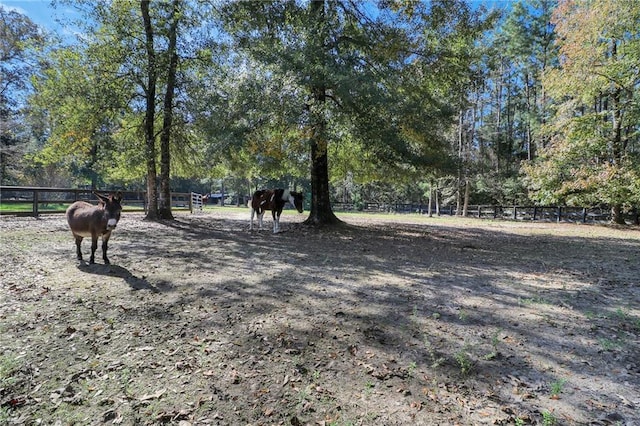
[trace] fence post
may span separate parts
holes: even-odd
[[[587,213],[587,211],[586,207],[583,207],[582,214],[582,223],[586,223]]]
[[[517,206],[514,206],[513,209],[513,219],[516,220],[517,220]]]
[[[481,218],[481,208],[482,208],[479,204],[478,207],[478,216],[476,217]]]
[[[34,190],[33,195],[33,213],[34,217],[38,217],[39,215],[39,211],[38,207],[39,201],[39,195],[38,197],[39,192],[36,190]]]
[[[562,207],[560,206],[558,206],[557,213],[557,222],[561,222],[562,218]]]

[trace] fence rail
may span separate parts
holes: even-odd
[[[483,205],[472,205],[468,207],[466,217],[473,217],[487,219],[502,219],[530,221],[567,222],[598,223],[609,222],[611,218],[610,207],[580,207],[558,206],[509,206]],[[351,203],[333,202],[333,211],[352,211],[426,214],[428,210],[428,204],[392,203],[378,203],[368,202],[356,204]],[[456,216],[458,212],[456,206],[446,205],[439,208],[440,215]],[[639,224],[638,210],[626,214],[625,219],[630,223]],[[434,208],[431,213],[436,214]]]
[[[68,205],[78,200],[94,202],[93,190],[88,189],[0,186],[0,215],[12,215],[37,216],[41,214],[64,213]],[[606,207],[530,206],[516,206],[472,205],[467,208],[467,217],[531,221],[599,223],[611,221],[611,210]],[[427,214],[428,204],[402,203],[385,203],[367,202],[357,204],[353,203],[333,202],[332,206],[334,211],[352,211],[410,213]],[[123,195],[123,211],[146,211],[146,191],[120,191]],[[192,193],[182,193],[176,192],[171,194],[172,209],[194,211]],[[440,215],[457,215],[457,210],[455,206],[446,205],[439,208]],[[628,223],[640,224],[638,208],[625,216]],[[435,215],[435,208],[431,211]]]
[[[0,186],[0,215],[7,215],[38,216],[42,214],[49,214],[64,213],[69,204],[79,200],[91,202],[96,202],[92,189],[53,188],[8,186]],[[146,211],[146,191],[120,191],[123,196],[123,211]],[[179,210],[191,210],[191,193],[171,193],[172,201],[172,209]],[[106,193],[111,191],[96,190]]]

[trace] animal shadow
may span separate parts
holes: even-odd
[[[111,264],[89,264],[83,261],[78,264],[78,269],[83,272],[95,275],[104,276],[117,277],[121,278],[134,290],[148,290],[154,292],[162,292],[159,288],[150,283],[146,278],[140,278],[134,275],[127,269],[123,267]]]

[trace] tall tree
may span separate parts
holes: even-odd
[[[521,161],[532,161],[537,156],[538,150],[544,147],[546,140],[541,130],[548,116],[548,101],[542,85],[542,77],[547,69],[557,63],[557,49],[554,44],[555,33],[550,19],[556,0],[531,0],[514,2],[498,25],[486,34],[484,42],[478,48],[482,56],[474,65],[476,79],[468,96],[472,108],[465,117],[474,117],[475,127],[468,123],[466,129],[475,130],[475,139],[471,144],[474,195],[477,203],[495,203],[502,204],[526,202],[526,192],[520,175]]]
[[[146,83],[143,88],[145,97],[145,116],[143,125],[145,144],[145,153],[147,169],[146,181],[147,191],[147,218],[153,220],[160,218],[158,200],[159,198],[157,188],[156,141],[156,128],[155,124],[156,110],[157,71],[157,62],[154,38],[155,38],[154,31],[149,10],[149,0],[140,0],[140,8],[144,26],[146,61]]]
[[[111,2],[95,2],[83,0],[64,0],[70,5],[79,8],[86,18],[82,43],[60,50],[58,64],[39,79],[40,87],[48,90],[38,90],[36,100],[50,119],[51,135],[48,145],[52,147],[64,145],[64,137],[81,131],[85,137],[75,139],[77,157],[93,152],[100,158],[110,157],[112,162],[102,174],[129,181],[145,176],[148,198],[147,219],[171,219],[171,175],[190,164],[189,155],[175,158],[175,154],[184,154],[190,145],[187,137],[187,113],[177,100],[176,93],[187,97],[187,75],[194,62],[202,60],[201,52],[211,36],[203,30],[208,22],[209,5],[175,1],[123,0]],[[85,119],[68,121],[69,112],[78,115],[72,107],[65,111],[55,103],[53,108],[47,109],[47,101],[56,98],[67,99],[70,92],[77,95],[76,101],[85,106]],[[101,139],[104,143],[96,145],[95,137],[105,131],[109,132],[109,139]],[[69,158],[73,153],[63,149],[49,149]],[[76,65],[69,67],[67,56],[77,58]],[[74,90],[78,82],[86,82],[82,86],[84,91]],[[100,118],[110,111],[108,125]],[[69,131],[56,133],[55,128],[65,128]],[[72,71],[77,78],[63,77]],[[94,163],[101,167],[105,163]],[[44,92],[52,95],[43,97]]]
[[[168,41],[167,51],[168,61],[167,78],[163,106],[163,124],[160,138],[161,154],[161,198],[159,206],[159,215],[164,219],[174,219],[171,210],[171,190],[170,181],[171,161],[170,148],[171,144],[172,126],[174,118],[174,102],[176,87],[176,78],[178,63],[177,42],[178,30],[178,26],[180,19],[180,0],[173,0],[169,8],[169,26],[167,35]]]
[[[612,206],[612,220],[617,223],[624,223],[623,209],[638,206],[640,199],[637,189],[640,185],[640,76],[638,69],[640,58],[640,3],[605,0],[594,2],[583,2],[565,0],[560,2],[552,17],[558,33],[561,61],[558,67],[550,71],[545,78],[545,87],[556,103],[556,113],[549,127],[551,141],[538,163],[526,169],[536,197],[541,201],[562,202],[573,204],[595,204],[606,203]]]
[[[330,23],[326,15],[326,5],[324,0],[312,0],[310,5],[309,22],[310,30],[307,42],[307,57],[312,61],[311,66],[314,72],[310,77],[310,84],[308,88],[311,95],[309,109],[311,170],[311,183],[312,191],[310,215],[306,222],[314,224],[328,224],[338,222],[332,211],[329,196],[329,179],[328,148],[329,140],[327,132],[327,111],[326,106],[328,91],[328,67],[330,59],[328,55],[328,45],[331,35],[329,29]]]
[[[20,172],[17,168],[26,149],[27,141],[24,129],[24,117],[21,113],[26,92],[30,85],[30,77],[40,65],[33,60],[38,56],[33,53],[38,51],[44,46],[44,38],[38,27],[27,17],[0,4],[0,182],[5,184],[17,182]]]
[[[268,67],[268,71],[279,78],[288,78],[298,88],[293,90],[305,98],[296,120],[290,126],[304,129],[308,143],[312,186],[311,212],[307,223],[322,224],[336,222],[329,200],[329,158],[330,146],[347,140],[369,154],[379,174],[388,177],[394,175],[409,176],[415,173],[417,166],[440,166],[445,146],[441,137],[443,130],[450,128],[453,111],[447,107],[448,89],[454,88],[468,64],[469,56],[455,57],[450,55],[455,52],[463,53],[468,45],[461,41],[474,39],[481,27],[477,18],[463,2],[404,3],[400,2],[380,2],[377,6],[346,1],[331,2],[315,0],[308,3],[290,1],[229,3],[224,9],[227,29],[241,50]],[[266,112],[264,122],[269,122],[272,111]]]
[[[555,44],[555,32],[551,19],[551,15],[557,3],[557,0],[534,0],[515,3],[502,28],[505,51],[510,60],[514,73],[515,96],[516,100],[515,105],[516,111],[514,115],[518,132],[516,136],[519,141],[518,146],[522,157],[530,161],[535,158],[537,150],[544,148],[545,144],[541,130],[546,116],[547,101],[542,84],[542,77],[548,68],[557,65],[557,48]]]

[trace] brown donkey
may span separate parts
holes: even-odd
[[[83,201],[75,201],[66,211],[66,217],[70,228],[75,238],[78,260],[82,260],[81,243],[84,237],[91,237],[92,242],[91,251],[90,264],[95,263],[95,252],[97,249],[99,235],[102,236],[102,246],[103,258],[105,265],[110,263],[107,257],[107,245],[112,231],[115,229],[120,217],[122,209],[121,204],[122,196],[120,192],[114,195],[102,195],[94,192],[94,194],[100,201],[97,206]]]

